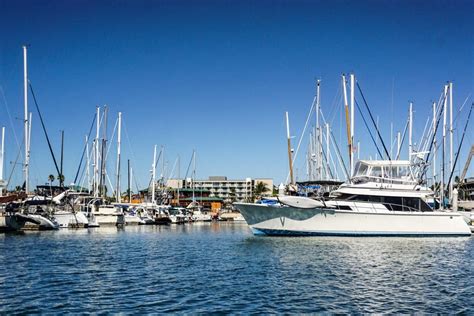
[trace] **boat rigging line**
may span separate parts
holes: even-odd
[[[449,188],[456,165],[459,157],[466,132],[467,127],[469,123],[472,111],[474,107],[474,103],[472,103],[470,108],[466,123],[464,127],[463,133],[459,145],[458,149],[457,154],[454,161],[453,167],[450,174],[448,182],[446,187],[448,187]]]
[[[361,95],[365,105],[370,117],[373,124],[377,132],[377,134],[383,146],[385,152],[389,161],[391,161],[391,157],[380,134],[380,132],[376,123],[375,122],[369,107],[367,103],[364,95],[361,89],[358,81],[356,81],[357,86],[359,91]],[[383,155],[380,156],[383,157]]]
[[[82,154],[78,168],[75,176],[73,184],[74,183],[76,183],[78,177],[81,169],[82,163],[86,152],[87,146],[87,142],[84,146]],[[88,138],[89,140],[95,123],[96,117],[96,116],[94,113],[93,120],[88,134]]]
[[[438,128],[441,117],[444,111],[444,107],[440,105],[440,109],[438,117],[436,123],[432,138],[425,163],[425,164],[419,178],[419,181],[422,181],[423,178],[426,173],[429,160],[432,150],[433,145],[435,141]],[[444,92],[444,96],[442,102],[438,103],[439,104],[444,103],[445,99],[446,99],[448,94]]]
[[[53,150],[51,144],[48,134],[46,130],[42,116],[38,105],[36,97],[34,93],[33,88],[30,81],[28,79],[28,82],[30,89],[36,108],[37,109],[40,120],[47,142],[49,149],[53,159],[56,170],[59,176],[62,176],[59,169]]]
[[[382,158],[383,156],[374,137],[371,132],[367,122],[363,114],[357,101],[356,99],[355,102],[355,103],[358,110],[361,116],[369,134],[375,146],[377,151]]]
[[[406,136],[407,128],[408,130],[409,121],[407,120],[402,136],[400,143],[400,151],[397,153],[396,160],[398,160],[400,155],[401,149],[403,146],[404,141]]]

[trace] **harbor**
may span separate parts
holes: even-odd
[[[349,314],[474,314],[474,115],[472,45],[474,3],[459,0],[431,2],[387,1],[332,2],[310,1],[129,1],[112,2],[0,0],[0,67],[0,314]]]

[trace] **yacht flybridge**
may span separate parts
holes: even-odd
[[[236,208],[240,211],[255,234],[272,235],[339,235],[362,236],[470,236],[471,232],[468,225],[461,214],[447,210],[434,210],[430,205],[434,199],[431,189],[419,185],[409,161],[382,161],[359,161],[354,168],[354,175],[349,182],[343,184],[331,193],[328,200],[320,200],[296,196],[278,196],[278,204],[235,203]]]

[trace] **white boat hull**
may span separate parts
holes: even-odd
[[[94,218],[95,218],[97,224],[101,226],[104,225],[124,225],[125,222],[124,215],[112,215],[98,214],[94,214]]]
[[[471,236],[471,231],[461,215],[453,212],[399,212],[395,211],[377,212],[371,212],[317,208],[311,209],[244,203],[236,203],[235,205],[256,235],[323,235],[360,236]]]
[[[63,211],[58,211],[60,212],[55,212],[54,217],[60,228],[80,228],[87,227],[89,222],[86,216],[83,212],[80,211],[75,213]]]
[[[124,217],[126,225],[141,225],[145,224],[145,220],[144,222],[139,216],[135,215],[126,214],[128,215],[124,215]]]
[[[24,230],[54,230],[59,228],[59,226],[56,221],[52,220],[49,219],[40,215],[34,214],[27,214],[26,216],[31,219],[36,221],[40,224],[30,223],[32,222],[26,222],[24,226],[21,228]]]

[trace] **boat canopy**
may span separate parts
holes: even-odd
[[[411,170],[411,165],[409,161],[405,160],[394,160],[390,161],[386,160],[361,160],[356,163],[354,170],[354,178],[375,178],[400,182],[413,182],[414,180]]]

